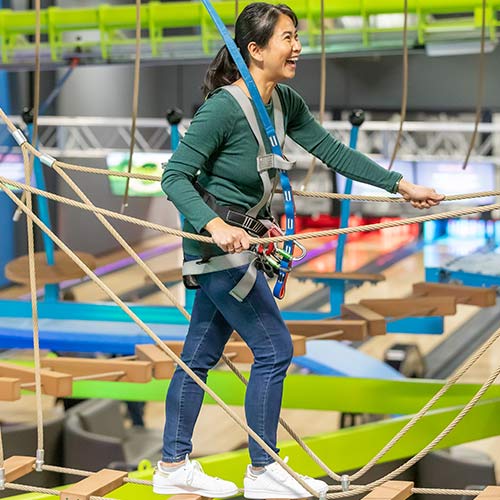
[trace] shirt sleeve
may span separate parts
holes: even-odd
[[[398,184],[403,175],[398,172],[386,170],[368,157],[358,151],[352,149],[337,139],[333,137],[315,120],[301,96],[288,86],[286,89],[290,94],[288,113],[287,135],[301,146],[323,162],[331,169],[351,179],[378,187],[392,193],[396,192]]]
[[[191,225],[199,232],[205,227],[207,223],[218,216],[203,200],[198,192],[193,186],[193,182],[199,171],[206,171],[209,167],[209,159],[223,144],[232,127],[232,118],[235,112],[231,112],[230,103],[221,91],[205,101],[193,118],[187,132],[165,167],[162,177],[161,185],[164,192]]]

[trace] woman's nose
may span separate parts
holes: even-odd
[[[302,45],[301,44],[300,39],[296,38],[297,39],[294,39],[293,51],[297,53],[300,53],[302,49]]]

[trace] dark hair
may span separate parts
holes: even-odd
[[[288,16],[297,27],[298,21],[297,16],[287,5],[281,4],[274,5],[263,2],[256,2],[245,7],[236,20],[235,29],[235,42],[246,64],[250,64],[250,56],[248,50],[249,43],[254,42],[260,47],[265,47],[272,36],[278,19],[281,14]],[[225,44],[219,51],[210,64],[205,75],[202,89],[205,96],[217,88],[233,83],[241,76]]]

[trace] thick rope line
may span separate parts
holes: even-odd
[[[462,169],[466,169],[475,144],[479,125],[481,118],[484,86],[485,74],[485,40],[486,36],[485,32],[486,28],[486,10],[487,4],[486,0],[482,0],[482,16],[481,37],[479,61],[479,74],[477,92],[474,128]]]
[[[146,174],[112,171],[96,168],[81,166],[55,160],[52,166],[56,165],[64,169],[99,175],[111,176],[161,182],[161,176],[150,175]],[[346,199],[358,201],[377,202],[392,202],[405,203],[404,198],[398,197],[351,195],[340,193],[317,192],[309,191],[293,190],[294,196],[301,196],[317,198],[342,199]],[[496,196],[500,196],[500,190],[452,195],[447,195],[443,201],[458,201],[483,197]],[[16,131],[16,127],[3,111],[0,107],[0,117],[6,124],[12,133]],[[30,153],[41,159],[44,155],[28,142],[24,145],[29,149]],[[277,189],[276,192],[281,194],[281,190]]]
[[[281,242],[294,239],[295,241],[344,234],[367,232],[435,220],[440,220],[487,212],[500,209],[500,203],[445,212],[426,216],[420,216],[404,219],[347,228],[333,229],[287,236],[281,236],[262,238],[250,237],[248,241],[252,244],[262,243]],[[145,227],[163,233],[207,243],[213,243],[212,238],[182,231],[121,214],[108,210],[100,208],[91,209],[85,204],[35,188],[30,187],[23,183],[16,182],[0,175],[0,185],[17,187],[59,202],[88,211],[102,214],[116,219]]]
[[[445,385],[423,406],[419,412],[415,414],[409,422],[381,449],[379,453],[375,456],[362,468],[350,477],[351,481],[355,481],[365,474],[384,456],[394,447],[396,443],[414,427],[417,423],[441,398],[484,354],[500,337],[500,328],[488,339],[488,341],[480,347],[472,357],[468,359],[456,373],[446,381]]]
[[[325,28],[325,17],[324,0],[320,0],[320,16],[321,22],[320,26],[321,32],[320,36],[321,38],[321,48],[320,71],[320,92],[319,115],[319,123],[323,126],[326,103],[326,51]],[[313,155],[310,166],[302,183],[301,190],[305,190],[307,187],[314,173],[316,165],[316,158]]]
[[[35,373],[35,393],[37,424],[37,464],[39,460],[43,461],[43,456],[38,456],[39,454],[43,455],[44,430],[43,427],[43,410],[42,399],[41,368],[39,336],[38,311],[35,258],[35,246],[33,221],[29,218],[26,219],[28,242],[28,259],[30,282],[31,305],[33,326],[33,340]],[[25,172],[26,184],[29,185],[31,177],[31,165],[26,147],[22,149]],[[26,196],[26,205],[29,210],[32,210],[32,193],[25,190]]]
[[[95,214],[98,219],[116,240],[134,260],[145,273],[168,299],[181,313],[189,322],[191,317],[188,312],[164,284],[146,264],[126,241],[106,219],[101,214]],[[317,456],[281,416],[279,422],[291,436],[312,459],[318,465],[331,477],[340,481],[340,476],[336,474]],[[54,167],[56,171],[82,200],[85,204],[91,208],[95,208],[88,198],[73,180],[60,168]],[[226,364],[246,386],[248,381],[226,354],[222,354],[221,358]]]
[[[33,108],[33,128],[31,141],[36,145],[38,138],[38,122],[40,102],[40,88],[41,62],[40,58],[41,40],[41,0],[35,0],[35,62],[34,85]],[[29,163],[29,179],[31,179],[34,163],[34,154],[32,153]],[[14,220],[18,220],[21,212],[17,209],[14,215]],[[23,191],[21,198],[24,204],[26,201],[26,195]]]
[[[404,122],[405,122],[407,110],[408,90],[408,75],[409,71],[408,54],[408,0],[404,0],[404,14],[403,37],[403,71],[402,92],[402,96],[399,128],[388,168],[389,171],[392,170],[393,165],[400,147],[401,143]]]
[[[426,494],[449,495],[457,495],[472,496],[476,496],[483,492],[480,490],[470,490],[448,489],[424,488],[413,488],[412,491],[413,494]]]
[[[152,331],[150,327],[141,320],[106,284],[100,280],[90,268],[61,240],[24,204],[20,201],[4,183],[0,180],[0,186],[3,185],[4,191],[14,203],[21,208],[34,223],[48,235],[61,250],[65,252],[82,271],[93,281],[147,334],[155,341],[157,345],[193,379],[206,393],[210,395],[229,416],[232,420],[244,430],[277,462],[305,489],[315,497],[319,497],[319,494],[312,488],[292,469],[270,448],[262,438],[245,423],[238,416],[208,385],[201,380],[191,368],[187,365]]]
[[[500,365],[490,376],[480,389],[476,393],[453,420],[426,446],[417,454],[402,465],[383,477],[373,482],[361,487],[357,487],[351,491],[328,494],[326,498],[330,499],[345,498],[372,490],[376,487],[394,478],[411,467],[426,455],[450,433],[462,420],[477,403],[479,400],[494,382],[500,373]]]
[[[138,110],[140,73],[141,55],[141,0],[136,0],[136,19],[135,42],[135,54],[134,75],[133,94],[132,113],[131,136],[127,172],[131,174],[135,144],[136,126]],[[128,205],[130,179],[127,177],[121,211],[123,213]]]

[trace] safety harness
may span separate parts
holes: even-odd
[[[263,185],[263,194],[258,203],[242,214],[242,207],[230,207],[218,205],[216,198],[196,182],[195,187],[209,207],[215,211],[225,222],[245,229],[250,235],[258,237],[283,235],[280,228],[272,221],[271,217],[264,219],[257,218],[263,209],[270,215],[270,206],[279,178],[277,174],[271,180],[270,170],[289,171],[295,163],[273,153],[267,153],[255,112],[250,100],[239,86],[229,85],[222,88],[234,98],[241,108],[259,145],[256,167]],[[264,271],[269,277],[278,276],[279,287],[276,296],[281,299],[284,295],[286,280],[293,258],[289,252],[272,243],[267,245],[256,245],[251,250],[237,254],[211,255],[206,251],[207,245],[202,244],[203,254],[202,259],[184,262],[183,273],[185,285],[194,289],[197,285],[195,276],[242,266],[249,265],[246,272],[229,294],[239,301],[243,301],[254,285],[258,269]],[[275,89],[272,94],[276,135],[281,146],[283,147],[285,137],[284,118],[280,98]],[[301,258],[306,254],[303,247]]]

